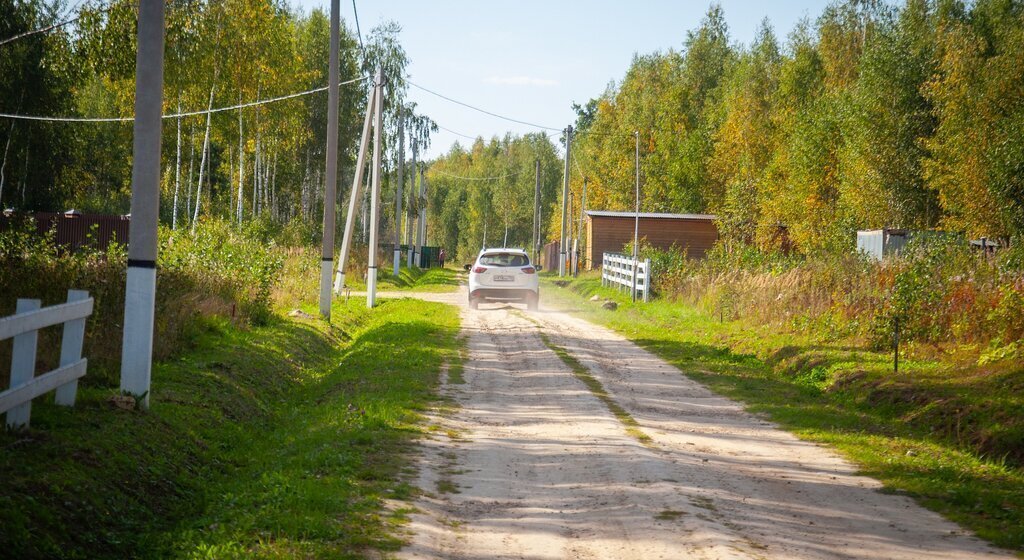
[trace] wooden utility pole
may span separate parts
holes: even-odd
[[[133,151],[131,212],[123,330],[120,389],[139,398],[141,408],[149,408],[156,284],[157,232],[159,205],[164,47],[164,0],[140,0],[138,22],[135,113]]]
[[[340,13],[339,0],[331,0],[330,42],[328,96],[328,120],[327,124],[324,211],[320,289],[320,315],[329,320],[331,313],[331,274],[333,270],[337,176],[339,75],[339,63]]]

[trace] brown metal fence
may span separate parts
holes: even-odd
[[[0,214],[0,231],[5,231],[27,219],[33,219],[37,232],[41,235],[53,229],[56,243],[73,251],[85,246],[95,247],[100,250],[106,250],[112,242],[128,244],[130,218],[128,216],[112,215],[83,214],[75,212],[63,213],[40,212],[28,214],[8,213]]]
[[[547,270],[551,270],[558,271],[559,255],[560,242],[554,241],[543,246],[542,251],[542,266]]]

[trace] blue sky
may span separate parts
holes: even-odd
[[[377,24],[392,19],[402,26],[401,40],[410,58],[409,78],[417,84],[484,109],[529,122],[561,129],[574,120],[571,102],[582,102],[599,95],[610,81],[622,78],[634,54],[681,47],[687,32],[698,26],[710,3],[699,1],[606,1],[582,2],[549,1],[388,0],[356,0],[363,37]],[[749,0],[720,0],[734,42],[748,44],[761,20],[767,16],[779,37],[784,38],[802,17],[816,18],[828,3],[822,0],[795,0],[783,2],[760,2]],[[418,103],[419,111],[431,117],[444,127],[473,137],[531,132],[534,128],[497,119],[454,104],[412,87],[408,97]],[[470,142],[442,129],[434,136],[428,158],[447,151],[454,141]],[[352,0],[340,0],[342,17],[353,30]],[[294,0],[304,9],[330,6],[325,0]]]

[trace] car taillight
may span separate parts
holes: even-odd
[[[522,268],[522,272],[526,274],[533,274],[535,273],[535,269],[531,266],[527,266],[527,267]]]
[[[472,272],[475,273],[481,273],[486,272],[487,268],[483,266],[477,266],[473,268]]]

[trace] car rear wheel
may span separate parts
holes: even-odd
[[[469,298],[469,307],[474,310],[480,309],[479,308],[479,300],[474,298]]]

